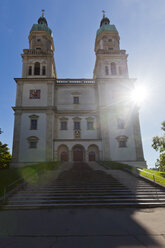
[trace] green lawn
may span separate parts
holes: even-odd
[[[106,165],[107,168],[111,169],[120,170],[127,169],[131,171],[132,171],[136,168],[135,167],[125,164],[117,163],[119,162],[109,161],[102,161],[103,164]]]
[[[139,175],[140,174],[152,180],[153,180],[153,175],[150,175],[153,174],[155,175],[155,181],[161,184],[165,185],[165,172],[161,172],[153,170],[148,169],[144,169],[141,171],[139,171]],[[149,173],[147,173],[148,171]],[[150,172],[151,174],[149,174]]]
[[[59,166],[59,162],[45,162],[41,163],[38,163],[31,166],[28,166],[19,168],[15,168],[1,169],[0,172],[0,196],[2,196],[4,191],[4,187],[5,187],[18,179],[21,179],[27,181],[33,182],[37,182],[39,176],[47,170],[53,170],[58,168]],[[18,182],[6,190],[8,191],[12,189],[18,185],[21,181]]]
[[[153,174],[155,175],[155,181],[161,184],[165,185],[165,172],[161,172],[153,170],[147,169],[141,169],[141,171],[138,171],[139,174],[144,176],[152,180],[153,180],[153,175],[150,175]],[[106,165],[106,168],[118,170],[129,170],[129,171],[134,173],[135,171],[136,173],[136,167],[131,166],[126,164],[123,164],[111,161],[102,161],[103,164]],[[149,173],[147,173],[148,171]],[[150,172],[151,174],[149,174]],[[162,178],[159,178],[160,177]]]

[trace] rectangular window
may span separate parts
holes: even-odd
[[[93,121],[88,121],[87,124],[87,129],[89,130],[93,130],[94,129],[94,125]]]
[[[29,98],[32,99],[40,99],[40,90],[30,90]]]
[[[73,103],[75,104],[79,104],[79,97],[75,96],[74,98],[73,96]]]
[[[118,123],[118,129],[124,129],[125,127],[125,121],[124,120],[119,118],[117,121]]]
[[[29,148],[37,148],[37,142],[35,141],[30,141],[29,144]]]
[[[31,130],[37,130],[37,120],[35,119],[31,119]]]
[[[80,130],[80,122],[74,122],[74,130]]]
[[[120,140],[119,143],[119,147],[126,147],[126,141],[124,140]]]
[[[61,130],[67,130],[67,122],[65,121],[61,121]]]

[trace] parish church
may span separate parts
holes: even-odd
[[[52,32],[43,13],[37,24],[33,24],[29,34],[29,48],[23,50],[22,57],[22,78],[14,78],[17,85],[16,103],[13,108],[15,115],[12,166],[16,167],[29,165],[37,162],[52,161],[83,161],[85,162],[102,160],[107,161],[116,161],[145,168],[146,164],[144,159],[141,136],[138,107],[130,100],[130,94],[134,87],[135,79],[129,78],[127,62],[128,55],[125,50],[120,49],[120,37],[117,28],[111,24],[109,19],[104,13],[96,34],[94,50],[96,58],[93,74],[93,78],[58,78],[56,70],[54,55],[55,50]]]

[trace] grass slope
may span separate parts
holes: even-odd
[[[154,174],[155,178],[155,181],[161,184],[165,185],[165,172],[162,172],[148,169],[144,169],[140,171],[139,174],[141,174],[141,175],[146,177],[154,181],[153,176]],[[152,174],[149,174],[150,173]]]
[[[10,187],[7,188],[7,191],[9,191],[15,187],[22,182],[21,179],[27,181],[36,182],[41,174],[48,170],[53,170],[58,168],[59,166],[59,162],[44,162],[42,163],[38,163],[31,166],[22,167],[18,168],[14,168],[2,169],[0,171],[0,196],[2,196],[4,191],[4,187],[14,182],[15,181],[20,179],[18,182]]]
[[[144,168],[139,171],[138,172],[141,175],[154,181],[153,175],[155,175],[155,181],[163,185],[165,185],[165,172],[163,172],[147,169]],[[136,167],[125,164],[123,164],[111,161],[102,161],[103,164],[107,166],[106,167],[110,169],[121,170],[127,170],[133,173],[135,173],[136,171]],[[152,174],[149,174],[150,173]]]

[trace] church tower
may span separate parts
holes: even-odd
[[[138,108],[130,99],[130,93],[133,89],[135,79],[130,79],[128,74],[127,59],[128,56],[125,50],[120,50],[120,37],[115,25],[110,24],[110,21],[103,12],[103,17],[101,21],[100,26],[96,34],[95,46],[96,60],[94,71],[94,78],[96,82],[98,90],[98,109],[100,117],[100,125],[104,160],[108,160],[117,161],[125,163],[137,164],[144,166],[146,166],[143,155],[141,136],[140,130]]]
[[[38,20],[38,24],[34,24],[30,30],[29,39],[29,49],[24,49],[22,55],[22,78],[16,78],[17,88],[16,106],[13,108],[15,112],[15,120],[13,146],[13,157],[12,162],[13,166],[18,166],[19,163],[25,165],[32,162],[49,161],[53,160],[53,127],[54,115],[53,111],[54,107],[53,103],[54,81],[57,76],[56,71],[54,57],[54,46],[52,32],[48,25],[43,11],[42,15]],[[36,147],[38,149],[29,149]]]

